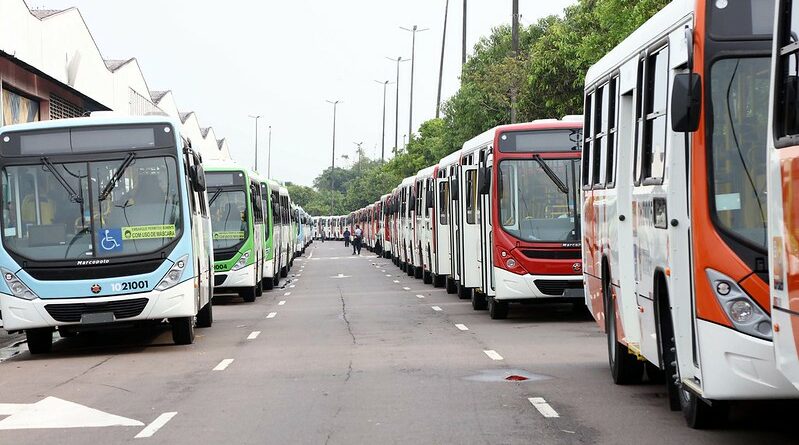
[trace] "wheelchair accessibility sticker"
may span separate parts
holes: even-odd
[[[123,245],[122,230],[118,228],[106,228],[100,230],[98,234],[98,241],[101,253],[111,253],[118,252],[123,250]]]

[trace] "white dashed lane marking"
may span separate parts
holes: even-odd
[[[293,285],[290,285],[289,288],[294,288],[297,286]]]
[[[394,280],[392,281],[396,284],[398,284],[401,282],[398,280]]]
[[[466,325],[462,324],[455,324],[456,328],[462,331],[468,331],[469,329]]]
[[[267,316],[266,318],[269,319],[275,318],[277,314],[277,312],[270,312]]]
[[[424,299],[425,297],[422,295],[416,295],[416,297],[420,299]]]
[[[217,371],[222,371],[226,369],[232,362],[233,364],[234,359],[224,359],[212,370]]]
[[[291,294],[291,292],[288,292],[284,293],[284,296],[290,296]]]
[[[251,332],[247,338],[247,340],[253,340],[257,338],[260,335],[261,331],[253,331],[252,334]]]
[[[435,311],[443,311],[441,310],[443,309],[438,306],[432,306],[431,308]]]
[[[284,300],[281,301],[277,304],[280,306],[285,305],[286,301]]]
[[[166,412],[157,417],[155,420],[148,425],[140,432],[134,438],[148,438],[152,436],[175,416],[178,412]]]
[[[403,290],[408,291],[412,290],[411,289],[410,287],[403,287]]]
[[[540,414],[547,418],[558,418],[559,415],[556,410],[551,407],[549,403],[546,402],[544,398],[538,397],[532,397],[528,399],[533,406],[538,410]]]
[[[498,361],[503,360],[503,357],[495,351],[493,350],[484,350],[483,352],[490,358],[493,360]]]

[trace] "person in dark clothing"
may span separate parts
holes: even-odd
[[[351,235],[349,229],[350,228],[346,228],[343,234],[344,244],[345,242],[345,247],[349,247],[350,243],[350,239]]]
[[[358,225],[356,225],[355,228],[353,242],[352,241],[353,249],[353,255],[360,255],[361,248],[362,242],[362,231]]]

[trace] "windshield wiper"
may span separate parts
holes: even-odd
[[[82,203],[83,199],[69,184],[47,157],[42,157],[41,160],[46,170],[50,172],[57,180],[64,189],[69,193],[71,201],[77,203]]]
[[[539,154],[535,154],[533,157],[544,171],[547,175],[563,194],[568,194],[569,190],[568,188],[561,180],[557,175],[543,160]]]
[[[111,179],[106,185],[101,192],[98,197],[98,202],[101,202],[105,200],[116,186],[124,174],[126,170],[136,157],[135,153],[131,152],[128,155],[119,167],[114,175]]]
[[[222,188],[221,187],[216,190],[216,191],[209,200],[209,206],[217,199],[222,192]]]

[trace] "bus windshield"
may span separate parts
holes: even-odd
[[[764,57],[723,59],[712,64],[710,78],[713,113],[712,148],[712,175],[714,219],[724,229],[739,238],[766,250],[767,215],[766,180],[766,142],[770,72],[770,58]]]
[[[509,234],[524,241],[539,242],[573,242],[579,240],[579,207],[577,203],[577,178],[580,168],[578,159],[539,159],[509,160],[501,161],[499,167],[499,214],[502,227]]]
[[[175,159],[169,156],[139,158],[129,155],[127,159],[71,163],[51,162],[46,158],[38,165],[10,166],[3,168],[0,178],[4,200],[2,208],[3,244],[9,250],[33,261],[80,260],[101,257],[105,258],[154,252],[166,246],[180,235],[181,202],[177,178],[178,171]],[[104,199],[99,199],[103,190],[108,190]]]
[[[211,223],[213,234],[213,246],[215,250],[238,248],[245,240],[248,234],[246,193],[242,190],[217,188],[209,190],[209,196]]]

